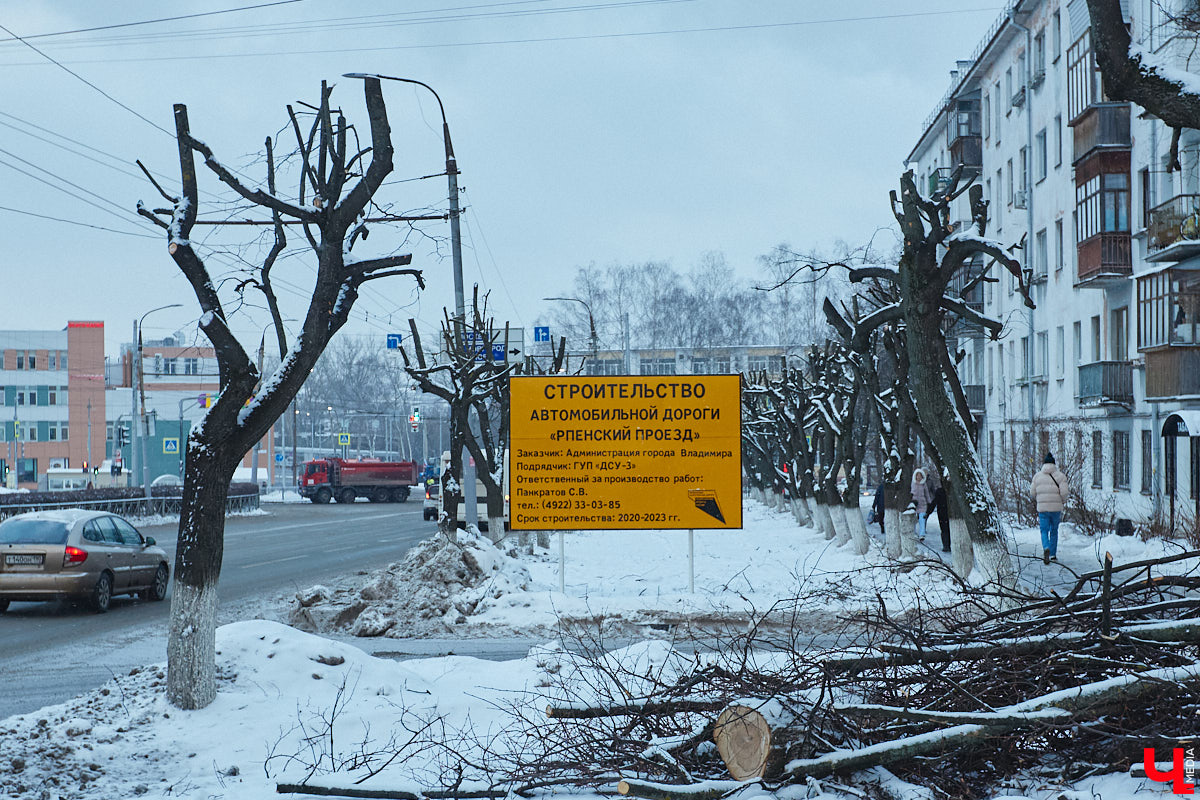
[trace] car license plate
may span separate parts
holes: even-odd
[[[44,563],[44,554],[7,554],[5,558],[6,565],[30,565],[39,566]]]

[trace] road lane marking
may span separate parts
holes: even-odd
[[[299,528],[322,526],[333,527],[341,527],[351,522],[375,520],[389,518],[397,515],[393,514],[378,514],[360,517],[355,517],[350,520],[329,520],[317,522],[301,523],[265,528],[255,528],[251,530],[229,532],[226,537],[244,536],[253,534],[257,535],[270,532],[287,531]]]
[[[256,567],[279,563],[298,559],[311,557],[308,553],[298,555],[254,563],[255,564],[238,565],[243,569]]]

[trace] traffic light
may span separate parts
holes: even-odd
[[[413,431],[417,431],[419,429],[420,419],[420,410],[418,406],[414,406],[411,413],[410,412],[409,421],[410,425]]]
[[[127,427],[127,425],[131,426],[131,423],[118,422],[115,428],[116,440],[116,447],[122,447],[126,446],[130,443],[131,431],[131,427]]]

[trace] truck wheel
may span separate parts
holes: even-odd
[[[355,503],[356,495],[353,489],[346,488],[342,490],[337,497],[337,502],[344,504],[350,504]]]
[[[389,501],[389,491],[385,488],[376,488],[371,493],[369,497],[370,502],[375,503],[383,503]]]
[[[318,489],[311,499],[313,503],[322,504],[329,503],[332,496],[331,492],[328,488],[324,487]]]
[[[394,488],[392,491],[392,498],[393,502],[406,502],[410,494],[410,488],[406,486]]]

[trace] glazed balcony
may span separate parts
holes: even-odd
[[[1073,123],[1074,138],[1073,163],[1077,163],[1093,151],[1099,149],[1127,149],[1131,148],[1130,123],[1130,107],[1128,103],[1099,103],[1088,106]]]
[[[1078,371],[1078,401],[1080,406],[1091,407],[1107,405],[1117,405],[1130,406],[1134,403],[1133,390],[1133,370],[1131,361],[1103,361],[1079,366]]]

